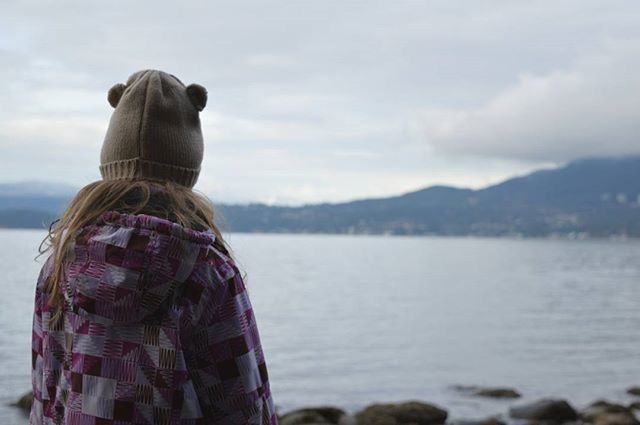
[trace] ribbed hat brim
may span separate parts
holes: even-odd
[[[188,168],[146,160],[139,158],[115,161],[104,164],[101,164],[99,168],[103,179],[108,180],[135,179],[145,179],[157,181],[173,181],[187,187],[193,187],[197,181],[201,169],[196,169]]]

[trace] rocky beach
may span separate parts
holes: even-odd
[[[409,400],[404,402],[371,404],[356,412],[349,412],[337,406],[311,406],[283,412],[278,409],[279,425],[510,425],[561,425],[565,424],[618,425],[640,425],[640,386],[627,388],[626,392],[632,401],[626,404],[599,399],[582,408],[574,406],[567,400],[555,398],[543,398],[528,402],[518,402],[522,395],[516,389],[497,387],[455,386],[454,389],[464,396],[505,400],[506,411],[498,411],[490,417],[451,418],[445,407],[418,400]],[[30,392],[20,397],[12,406],[23,411],[26,417],[31,406],[32,396]]]

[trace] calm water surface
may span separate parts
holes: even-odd
[[[228,236],[246,280],[259,326],[276,403],[282,411],[306,405],[334,404],[353,411],[375,401],[419,399],[444,405],[454,418],[477,417],[504,412],[510,402],[478,400],[455,392],[453,385],[514,386],[524,394],[524,400],[547,396],[565,397],[579,407],[599,397],[627,401],[624,388],[640,382],[640,241],[568,241],[453,238],[232,234]],[[41,264],[32,261],[44,232],[25,230],[0,230],[0,360],[0,424],[24,424],[27,420],[7,404],[30,388],[30,335],[34,286]]]

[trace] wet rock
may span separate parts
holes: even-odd
[[[338,425],[357,425],[356,417],[350,414],[344,414],[340,419],[338,423]]]
[[[478,386],[468,385],[453,385],[451,388],[456,391],[463,393],[471,393],[474,391],[478,390],[479,388]]]
[[[599,400],[592,403],[586,408],[582,411],[580,415],[583,421],[593,423],[595,419],[599,416],[606,414],[619,413],[627,413],[631,410],[627,407],[619,404],[614,403],[604,400]]]
[[[279,418],[279,424],[284,425],[295,425],[326,424],[330,424],[330,422],[327,422],[324,417],[314,412],[291,412],[284,415]]]
[[[629,412],[630,413],[608,413],[597,417],[593,423],[593,425],[637,425],[638,421],[633,414]]]
[[[515,390],[508,388],[481,388],[473,392],[474,395],[478,396],[496,398],[518,398],[522,395]]]
[[[33,402],[33,397],[32,392],[27,392],[29,393],[24,394],[19,400],[12,404],[12,405],[20,408],[27,412],[29,412],[31,408],[31,406]]]
[[[509,413],[511,417],[518,419],[523,419],[536,422],[561,423],[575,421],[578,417],[577,413],[573,407],[565,400],[551,399],[543,399],[535,402],[510,408]]]
[[[507,425],[502,421],[500,419],[495,417],[490,418],[473,420],[465,419],[451,421],[449,424],[452,425]]]
[[[605,400],[599,400],[590,405],[580,414],[583,421],[591,423],[595,425],[639,425],[638,421],[630,408],[623,405],[609,402]]]
[[[510,388],[498,387],[489,387],[471,386],[457,385],[453,387],[456,391],[470,395],[477,396],[495,398],[517,398],[522,397],[520,393],[514,389]]]
[[[339,408],[323,406],[321,407],[312,407],[299,409],[292,411],[280,416],[279,421],[280,425],[297,425],[320,424],[339,424],[341,417],[345,415],[345,411]]]
[[[436,406],[416,401],[410,401],[402,403],[377,404],[370,405],[356,414],[355,417],[358,425],[433,425],[444,424],[448,415],[447,411]]]
[[[627,393],[631,395],[638,396],[640,396],[640,386],[635,386],[627,389]]]

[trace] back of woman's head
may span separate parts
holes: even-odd
[[[52,273],[45,288],[49,295],[49,305],[58,306],[62,303],[59,289],[66,252],[77,231],[109,210],[132,214],[146,214],[170,220],[187,228],[204,231],[210,229],[215,233],[216,247],[229,255],[229,249],[215,223],[213,205],[206,197],[192,189],[199,177],[204,148],[199,113],[207,104],[207,90],[198,84],[185,85],[174,75],[158,70],[149,69],[136,72],[129,77],[125,84],[115,84],[108,92],[108,102],[114,108],[101,150],[99,169],[103,180],[90,183],[79,191],[59,220],[54,222],[40,247],[40,254],[50,250],[56,256]]]

